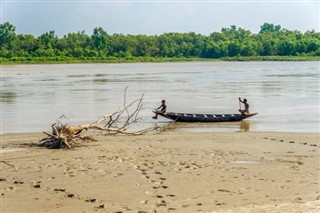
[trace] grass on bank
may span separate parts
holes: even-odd
[[[55,57],[13,57],[8,59],[0,57],[0,63],[9,65],[12,64],[68,64],[91,63],[131,63],[154,62],[175,62],[210,61],[320,61],[320,56],[257,56],[245,57],[241,56],[231,57],[226,57],[218,59],[194,58],[178,58],[174,57],[170,58],[166,57],[165,58],[155,57],[129,57],[125,58],[107,57],[83,57],[79,58],[67,57]]]

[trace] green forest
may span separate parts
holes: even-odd
[[[60,38],[52,31],[47,32],[37,37],[30,34],[17,34],[15,26],[8,22],[6,22],[0,25],[0,57],[1,63],[43,63],[88,62],[114,62],[137,61],[158,61],[191,60],[274,60],[289,60],[293,58],[295,60],[319,60],[320,52],[320,33],[312,30],[303,33],[298,31],[291,31],[283,28],[279,25],[264,23],[260,28],[259,33],[254,34],[248,30],[237,27],[233,25],[228,28],[222,28],[220,32],[213,32],[209,35],[202,35],[194,32],[184,33],[166,33],[159,35],[137,35],[109,34],[102,27],[95,27],[91,35],[89,35],[84,32],[69,33]]]

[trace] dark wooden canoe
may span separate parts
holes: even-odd
[[[259,113],[245,114],[202,114],[182,113],[168,112],[166,113],[157,113],[160,115],[164,117],[172,120],[176,122],[224,122],[241,121],[245,119],[253,116]]]

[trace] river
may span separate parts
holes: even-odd
[[[265,131],[288,132],[319,132],[320,62],[184,62],[182,63],[147,63],[125,64],[80,64],[48,65],[1,65],[1,134],[12,133],[50,131],[50,127],[62,114],[68,118],[62,121],[71,124],[91,123],[99,117],[116,111],[123,106],[124,98],[124,92],[127,86],[126,103],[138,98],[143,94],[143,109],[140,114],[143,119],[142,127],[167,123],[167,119],[161,118],[157,120],[150,119],[153,115],[152,110],[160,105],[163,98],[167,101],[168,111],[198,113],[237,113],[239,108],[238,97],[247,98],[252,112],[259,112],[256,116],[242,122],[230,123],[190,124],[179,124],[175,127],[190,131]]]

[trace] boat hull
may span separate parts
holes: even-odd
[[[169,112],[165,113],[157,113],[160,115],[164,117],[172,120],[176,122],[228,122],[241,121],[245,119],[253,116],[257,114],[258,113],[248,114],[200,114],[184,113],[180,113]]]

